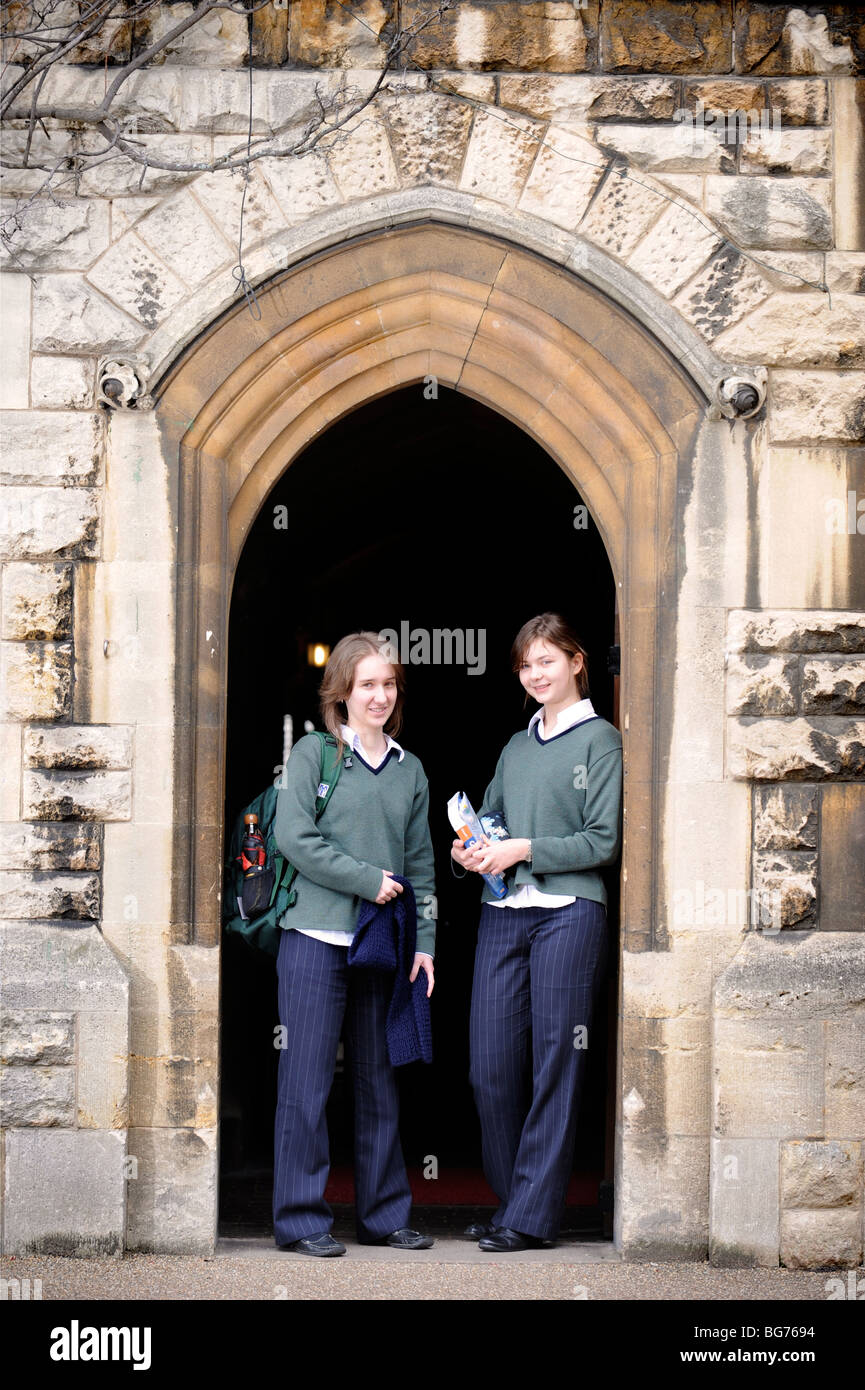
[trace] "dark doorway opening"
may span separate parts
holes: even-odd
[[[320,728],[317,695],[321,672],[308,663],[308,647],[363,629],[472,630],[466,664],[409,664],[402,744],[422,759],[430,784],[430,826],[436,853],[438,920],[433,1016],[435,1065],[401,1069],[401,1136],[417,1204],[479,1207],[493,1200],[481,1173],[479,1128],[468,1080],[468,1017],[480,891],[476,880],[458,881],[451,874],[446,800],[460,788],[479,806],[502,745],[531,716],[508,658],[513,637],[523,621],[543,610],[560,611],[573,622],[589,655],[590,696],[599,715],[616,720],[614,681],[607,664],[615,634],[615,585],[603,542],[577,491],[556,463],[518,427],[480,403],[441,386],[431,400],[421,383],[370,402],[336,424],[302,454],[274,485],[251,530],[236,571],[230,618],[225,826],[274,778],[283,760],[284,718],[290,715],[296,740],[308,721]],[[269,1235],[277,1065],[276,973],[272,962],[232,937],[223,939],[221,1081],[220,1234]],[[565,1231],[601,1229],[612,1170],[610,1105],[615,1056],[615,992],[613,980],[599,999],[595,1036],[609,1039],[609,1047],[590,1050]],[[332,1165],[328,1201],[351,1202],[352,1107],[340,1062],[328,1107]],[[618,873],[609,872],[611,971],[617,969]]]

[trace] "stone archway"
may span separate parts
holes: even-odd
[[[677,578],[677,481],[680,462],[690,461],[706,401],[665,350],[621,308],[559,267],[497,238],[429,222],[415,224],[361,237],[305,260],[258,290],[259,320],[240,306],[225,314],[175,363],[154,394],[166,458],[178,460],[178,517],[175,808],[179,854],[174,863],[172,941],[208,948],[219,946],[227,623],[234,568],[246,535],[273,483],[313,437],[363,402],[429,376],[482,401],[514,421],[553,456],[588,503],[604,540],[615,577],[622,625],[622,726],[626,754],[625,825],[622,894],[623,946],[633,953],[654,948],[663,790],[663,757],[672,719],[662,689],[673,668]],[[213,974],[218,977],[218,949],[213,949]]]

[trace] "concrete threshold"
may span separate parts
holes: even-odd
[[[550,1249],[536,1249],[506,1254],[497,1254],[480,1251],[476,1242],[466,1238],[435,1238],[435,1246],[424,1251],[402,1251],[386,1246],[363,1246],[345,1234],[335,1231],[334,1235],[347,1246],[346,1255],[338,1258],[354,1263],[360,1260],[370,1264],[393,1263],[421,1263],[490,1265],[501,1261],[508,1265],[541,1264],[589,1265],[620,1262],[622,1257],[611,1241],[585,1241],[563,1239]],[[246,1258],[277,1259],[309,1265],[312,1261],[309,1256],[279,1250],[270,1238],[219,1237],[214,1258]],[[323,1265],[329,1262],[321,1259],[315,1263]]]

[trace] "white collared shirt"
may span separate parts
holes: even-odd
[[[594,717],[596,713],[590,699],[585,698],[575,702],[561,711],[551,732],[547,732],[542,719],[544,712],[542,707],[530,719],[527,732],[529,737],[533,736],[537,726],[537,736],[542,742],[546,742],[578,724]],[[494,902],[493,906],[505,906],[518,908],[534,906],[550,908],[571,904],[575,901],[575,897],[544,893],[531,884],[524,884],[505,898]]]

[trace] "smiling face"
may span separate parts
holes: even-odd
[[[362,736],[366,735],[378,736],[390,718],[397,700],[397,682],[394,666],[377,655],[371,654],[362,658],[355,667],[353,688],[346,699],[347,724]]]
[[[526,650],[518,672],[521,683],[529,694],[543,706],[558,710],[579,699],[577,675],[583,664],[583,657],[578,653],[572,658],[545,638],[540,638],[533,641]]]

